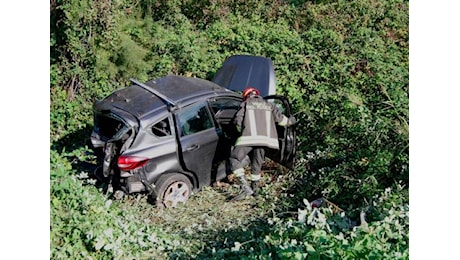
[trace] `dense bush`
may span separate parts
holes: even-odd
[[[167,252],[176,248],[181,244],[171,235],[166,235],[158,228],[153,225],[149,225],[149,219],[139,219],[137,212],[133,211],[127,213],[118,207],[117,202],[107,198],[94,188],[94,182],[87,183],[80,180],[85,180],[88,173],[82,172],[76,174],[67,158],[76,156],[81,160],[85,160],[81,151],[76,150],[72,153],[64,153],[60,155],[56,151],[51,151],[51,188],[50,197],[51,209],[50,216],[52,225],[50,232],[50,242],[52,246],[51,259],[78,259],[92,257],[99,259],[127,259],[125,258],[136,259],[142,258],[146,255],[155,255],[159,257],[167,257]],[[89,188],[82,185],[89,184]]]
[[[273,60],[277,78],[277,92],[290,97],[298,122],[298,158],[296,170],[288,173],[290,180],[283,191],[297,195],[272,210],[299,209],[299,219],[265,217],[272,225],[263,231],[264,236],[246,245],[234,239],[234,248],[216,248],[216,256],[263,255],[301,259],[305,256],[354,259],[363,256],[379,258],[408,258],[408,190],[409,186],[408,45],[408,0],[304,1],[251,1],[205,0],[183,1],[144,0],[96,1],[56,0],[51,3],[50,69],[51,225],[51,257],[118,257],[139,256],[144,249],[151,255],[165,256],[178,245],[173,239],[150,225],[119,223],[119,216],[134,220],[137,213],[120,211],[91,185],[84,186],[78,177],[86,172],[75,163],[91,159],[81,155],[89,153],[86,145],[92,124],[92,102],[129,83],[129,78],[137,78],[144,81],[170,73],[210,79],[227,57],[234,54],[265,55]],[[303,200],[324,197],[346,210],[348,217],[356,219],[363,208],[374,209],[366,211],[369,224],[368,231],[337,229],[335,223],[340,216],[322,208],[315,213],[325,217],[320,221],[303,219],[313,212]],[[162,237],[158,251],[139,242],[131,243],[114,238],[141,241],[148,239],[147,233]]]

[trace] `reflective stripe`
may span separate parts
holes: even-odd
[[[240,168],[233,171],[233,172],[235,176],[235,177],[239,177],[244,176],[245,172],[243,168]]]
[[[266,136],[242,136],[237,139],[235,146],[250,146],[254,145],[259,146],[265,146],[276,149],[279,149],[279,145],[278,140],[274,138],[270,138]]]
[[[251,132],[251,135],[255,136],[256,134],[257,136],[257,127],[256,122],[255,111],[251,109],[249,110],[248,111]]]
[[[265,111],[265,115],[266,125],[265,123],[267,130],[267,136],[271,136],[271,120],[270,122],[271,116],[271,111],[267,110]]]
[[[261,175],[260,174],[258,175],[251,174],[248,179],[252,181],[259,181],[261,179]]]

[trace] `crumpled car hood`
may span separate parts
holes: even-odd
[[[272,61],[269,59],[264,57],[247,55],[234,55],[225,60],[222,67],[217,72],[212,81],[217,84],[230,90],[242,92],[246,87],[250,86],[259,89],[261,96],[276,95],[276,79]]]

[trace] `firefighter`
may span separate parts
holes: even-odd
[[[265,148],[279,149],[278,138],[276,128],[276,123],[282,126],[289,126],[297,123],[294,117],[287,118],[274,104],[267,101],[260,96],[260,92],[255,88],[251,87],[247,87],[242,94],[243,101],[233,121],[240,134],[236,141],[230,157],[231,167],[233,173],[239,183],[241,192],[231,200],[239,201],[249,196],[256,196],[257,194],[261,177],[261,167],[265,159]],[[246,181],[244,168],[241,161],[249,154],[251,161],[251,173],[249,177],[251,184]]]

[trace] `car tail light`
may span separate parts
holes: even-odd
[[[117,163],[120,170],[125,171],[133,170],[137,168],[141,167],[146,164],[149,159],[144,157],[130,156],[119,156],[118,159]]]

